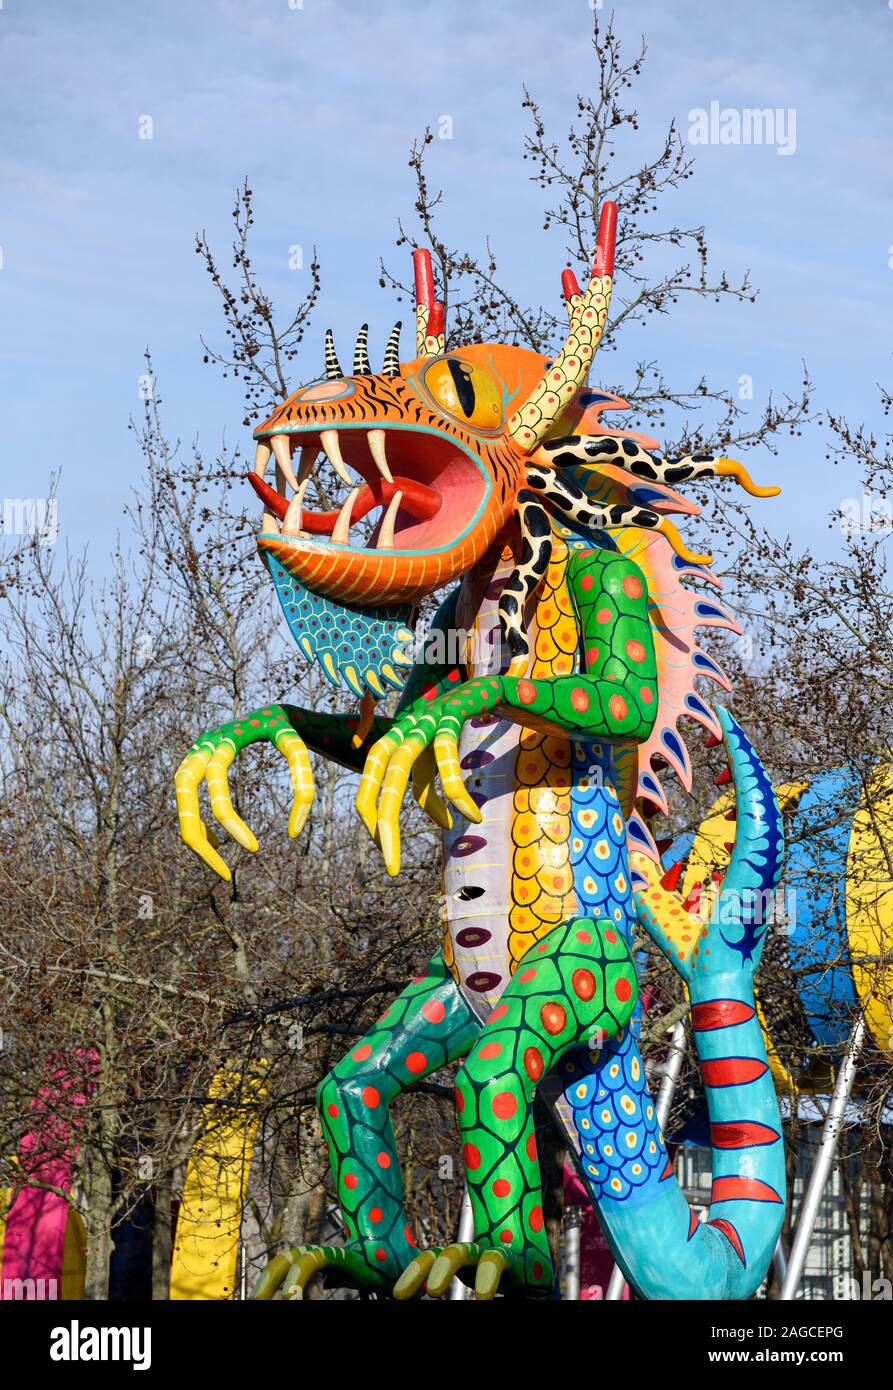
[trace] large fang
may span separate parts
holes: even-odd
[[[393,484],[393,477],[386,457],[385,446],[385,430],[375,429],[368,431],[367,436],[371,453],[381,476],[389,483]]]
[[[258,441],[256,449],[254,464],[254,471],[260,478],[264,479],[272,452],[271,447],[266,441]],[[280,533],[281,529],[279,520],[265,508],[262,519],[262,533]]]
[[[273,451],[277,463],[286,480],[294,491],[298,491],[298,483],[292,467],[289,443],[286,435],[272,435],[271,442]]]
[[[394,495],[382,519],[377,542],[377,549],[392,549],[394,545],[395,520],[401,504],[403,493],[398,490]]]
[[[349,544],[349,531],[353,508],[360,489],[355,487],[350,493],[342,506],[331,534],[331,541],[340,544]]]
[[[303,497],[307,486],[307,479],[298,488],[289,504],[282,522],[282,534],[298,537],[301,531]]]
[[[350,486],[351,480],[341,454],[337,431],[333,430],[325,430],[320,433],[321,445],[333,467],[340,478]]]

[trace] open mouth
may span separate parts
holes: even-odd
[[[451,548],[478,514],[488,492],[488,483],[480,467],[456,442],[441,435],[414,427],[341,425],[337,428],[313,427],[276,434],[258,442],[254,471],[247,475],[282,539],[307,547],[339,547],[367,551],[428,552]],[[305,504],[308,486],[315,477],[324,496],[333,496],[335,506],[326,510],[310,510]],[[271,451],[292,494],[289,498],[270,486],[264,478]]]

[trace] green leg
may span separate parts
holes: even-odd
[[[631,1016],[637,993],[635,968],[623,937],[609,926],[587,918],[562,924],[526,954],[457,1077],[457,1095],[468,1185],[475,1218],[475,1245],[452,1258],[447,1252],[435,1265],[428,1281],[429,1292],[437,1293],[457,1262],[478,1264],[476,1291],[479,1297],[492,1297],[504,1270],[512,1285],[529,1293],[549,1294],[552,1286],[552,1266],[544,1225],[531,1103],[538,1082],[570,1047],[588,1039],[615,1035]]]
[[[268,1298],[285,1279],[284,1294],[299,1296],[307,1280],[319,1267],[340,1268],[346,1282],[370,1288],[389,1289],[416,1252],[403,1207],[403,1178],[388,1107],[397,1095],[447,1063],[465,1055],[478,1037],[481,1025],[462,996],[439,954],[390,1006],[374,1026],[322,1082],[316,1098],[329,1149],[334,1181],[344,1220],[346,1247],[303,1247],[271,1263],[255,1290],[255,1297]]]

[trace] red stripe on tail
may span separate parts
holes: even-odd
[[[769,1126],[755,1122],[739,1121],[735,1122],[718,1123],[711,1125],[711,1142],[713,1146],[722,1149],[738,1149],[746,1147],[772,1144],[780,1139],[780,1134]]]
[[[711,1191],[711,1204],[733,1200],[749,1200],[773,1203],[780,1203],[782,1199],[776,1190],[762,1180],[737,1176],[724,1176],[713,1179]]]
[[[696,1030],[705,1031],[727,1027],[746,1022],[755,1017],[755,1010],[741,1001],[733,999],[720,999],[696,1004],[692,1009],[692,1025]]]
[[[701,1075],[704,1085],[711,1087],[722,1087],[747,1084],[758,1079],[769,1070],[766,1064],[753,1057],[731,1057],[701,1061],[700,1066]]]

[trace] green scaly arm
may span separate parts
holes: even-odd
[[[378,834],[389,873],[399,873],[399,809],[415,763],[432,744],[444,791],[455,808],[477,824],[481,813],[467,792],[459,769],[458,741],[464,721],[488,712],[532,727],[584,739],[622,743],[644,741],[652,730],[657,712],[657,672],[645,582],[636,563],[614,552],[594,550],[573,553],[567,570],[580,630],[580,672],[546,679],[505,675],[485,676],[468,681],[396,717],[390,730],[373,744],[365,765],[356,805],[371,834]]]

